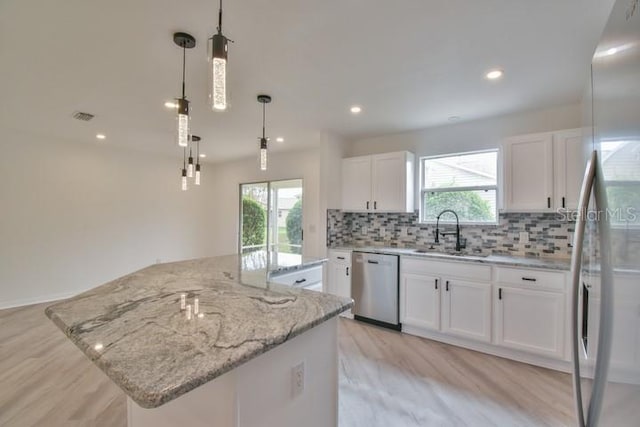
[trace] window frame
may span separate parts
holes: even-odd
[[[495,221],[467,221],[461,220],[459,224],[470,225],[495,226],[499,225],[499,216],[501,204],[501,186],[502,180],[501,163],[502,155],[500,147],[486,149],[460,152],[456,152],[431,156],[423,156],[419,157],[419,181],[418,185],[419,195],[419,224],[436,224],[437,220],[427,219],[423,218],[424,210],[424,198],[426,193],[447,192],[476,191],[495,190],[496,203],[495,216]],[[424,165],[427,160],[476,154],[481,154],[484,153],[496,153],[496,185],[453,187],[446,187],[431,189],[423,188],[425,169]],[[448,217],[440,221],[441,224],[455,224],[455,221]]]

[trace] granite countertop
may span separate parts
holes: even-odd
[[[343,246],[330,249],[359,251],[384,254],[390,254],[433,259],[437,259],[458,262],[468,262],[507,266],[511,267],[536,268],[564,271],[570,271],[570,259],[558,258],[530,257],[526,257],[503,255],[492,255],[484,256],[471,254],[458,254],[454,255],[444,252],[431,251],[425,252],[416,252],[416,249],[408,248],[380,247],[369,247]]]
[[[352,307],[353,300],[313,291],[268,283],[266,273],[284,268],[306,268],[324,261],[319,259],[282,266],[266,263],[266,254],[250,253],[153,265],[46,308],[46,315],[99,367],[141,407],[152,408],[160,406],[221,375]],[[191,309],[181,309],[181,294],[186,294],[186,304],[191,305]],[[199,299],[199,312],[195,313],[195,298]]]

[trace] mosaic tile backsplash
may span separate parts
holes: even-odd
[[[484,255],[498,254],[505,255],[569,258],[571,254],[571,243],[575,223],[564,221],[558,213],[499,213],[499,225],[461,225],[461,237],[467,239],[465,252]],[[450,235],[440,238],[440,244],[434,244],[435,224],[420,224],[417,213],[365,213],[343,212],[339,210],[327,210],[327,247],[352,246],[377,246],[407,248],[419,248],[433,246],[444,251],[455,250],[455,235]],[[440,224],[440,232],[455,231],[455,224]],[[520,242],[520,232],[529,232],[529,242]]]

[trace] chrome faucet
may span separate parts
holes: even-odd
[[[439,243],[439,236],[456,235],[456,247],[455,249],[458,253],[461,249],[466,248],[466,239],[461,239],[460,235],[460,231],[459,218],[456,212],[450,209],[446,209],[438,214],[437,218],[435,234],[435,243]],[[439,233],[439,223],[440,217],[445,213],[451,213],[455,215],[456,219],[456,232],[445,232]]]

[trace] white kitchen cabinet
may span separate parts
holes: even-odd
[[[495,319],[496,343],[503,346],[561,359],[564,355],[565,303],[565,293],[526,289],[516,287],[497,285],[495,291]]]
[[[344,251],[332,250],[329,255],[328,272],[328,278],[326,292],[346,298],[351,298],[351,272],[351,251]],[[341,314],[347,317],[351,317],[351,309]]]
[[[553,137],[551,133],[540,133],[509,138],[504,143],[504,161],[505,171],[504,176],[505,198],[505,206],[507,210],[518,211],[536,211],[551,210],[553,201]]]
[[[494,324],[497,345],[563,360],[565,354],[565,335],[567,323],[566,306],[566,276],[564,272],[546,270],[496,267],[496,282],[494,294],[495,308]]]
[[[561,208],[576,209],[584,167],[584,157],[582,153],[582,135],[580,129],[557,131],[524,135],[508,138],[503,143],[504,196],[505,211],[551,211]]]
[[[440,304],[441,280],[439,277],[420,274],[403,273],[401,276],[400,291],[401,295],[400,310],[400,319],[402,324],[438,331],[440,327]]]
[[[491,342],[491,284],[450,279],[444,279],[444,291],[442,295],[442,332],[463,337],[487,342]]]
[[[582,151],[583,143],[581,129],[573,129],[564,131],[554,132],[553,136],[554,158],[554,184],[555,208],[577,209],[579,195],[585,164],[585,159]]]
[[[347,158],[342,160],[342,209],[348,211],[366,211],[370,208],[371,202],[371,191],[372,169],[370,156]]]
[[[414,167],[415,157],[412,153],[403,151],[383,154],[356,157],[343,159],[342,164],[342,210],[349,211],[392,212],[414,212]]]

